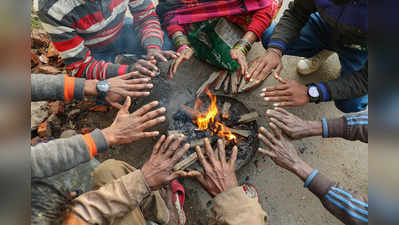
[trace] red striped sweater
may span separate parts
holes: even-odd
[[[126,73],[127,72],[127,65],[121,65],[103,61],[98,61],[91,55],[89,47],[104,46],[108,44],[118,36],[122,28],[128,6],[133,17],[134,25],[141,38],[141,44],[145,49],[154,48],[161,48],[163,44],[163,32],[157,15],[152,0],[42,0],[39,4],[39,15],[44,28],[50,36],[55,47],[60,53],[68,69],[72,71],[72,75],[89,79],[102,79]]]

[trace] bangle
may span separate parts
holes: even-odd
[[[248,47],[249,45],[250,50],[252,48],[252,44],[247,40],[243,39],[241,39],[236,43],[245,43]]]
[[[315,171],[314,169],[310,175],[309,175],[305,181],[304,186],[306,188],[307,188],[314,178],[319,172],[316,168]]]
[[[241,51],[244,55],[248,55],[247,54],[249,51],[247,47],[240,44],[236,44],[233,48],[233,49],[237,49]]]
[[[187,48],[189,48],[189,46],[185,44],[186,45],[183,45],[177,49],[177,52],[181,52],[183,50]]]

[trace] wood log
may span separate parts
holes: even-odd
[[[192,109],[189,107],[182,104],[179,104],[179,107],[189,116],[193,119],[197,119],[197,118],[200,114],[200,112],[196,111],[193,109]]]
[[[244,76],[241,80],[238,90],[238,93],[242,93],[244,89],[245,85],[246,87],[247,82]]]
[[[227,76],[224,83],[224,91],[227,95],[229,92],[229,86],[231,78],[231,75],[227,75]]]
[[[218,78],[219,74],[218,72],[213,72],[209,77],[209,79],[203,83],[199,89],[198,89],[196,93],[197,97],[201,96],[209,86],[211,84]]]
[[[226,71],[221,71],[220,70],[219,75],[215,82],[214,83],[214,90],[220,90],[222,87],[223,83],[227,76],[228,72]]]
[[[200,139],[193,140],[189,143],[190,145],[190,147],[196,148],[194,147],[198,146],[200,147],[204,145],[204,142],[206,138],[204,138]]]
[[[227,102],[224,102],[222,109],[222,116],[223,118],[228,119],[230,115],[230,113],[231,103]]]
[[[194,152],[186,158],[178,163],[173,167],[174,171],[183,170],[184,170],[190,166],[198,160],[198,156],[196,152]]]
[[[235,71],[237,72],[234,72],[231,76],[231,93],[234,95],[238,93],[239,80],[240,76],[239,72]]]
[[[168,130],[167,132],[168,136],[174,135],[175,136],[179,136],[184,135],[182,130]]]
[[[249,82],[247,84],[244,80],[245,83],[238,92],[240,93],[244,92],[249,91],[257,87],[261,84],[261,82],[259,83],[255,81]]]
[[[248,137],[252,134],[251,133],[249,130],[233,129],[235,128],[227,128],[234,134],[236,134],[247,138]]]
[[[254,121],[259,117],[258,113],[256,112],[257,111],[253,112],[241,115],[239,121],[238,119],[238,123],[246,123]]]

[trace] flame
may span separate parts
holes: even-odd
[[[195,120],[193,120],[193,123],[197,124],[199,129],[202,130],[208,130],[208,129],[215,134],[226,139],[226,140],[231,141],[237,142],[237,137],[231,133],[230,129],[222,123],[215,121],[215,118],[218,114],[218,108],[216,102],[216,95],[212,95],[212,93],[207,89],[206,88],[206,92],[211,101],[206,112],[201,112],[200,111],[200,110],[203,105],[202,101],[198,98],[195,102],[194,106],[194,110],[199,112],[200,112]]]

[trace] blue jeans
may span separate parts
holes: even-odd
[[[107,62],[111,62],[114,63],[116,56],[122,54],[134,54],[139,56],[146,55],[146,49],[143,48],[141,44],[141,39],[139,35],[135,30],[132,18],[125,17],[124,22],[122,29],[117,38],[110,43],[105,46],[94,48],[90,48],[91,53],[93,57],[97,60],[103,60]],[[164,36],[164,43],[162,49],[165,50],[175,50],[174,45],[169,38],[166,31],[164,31],[165,35]]]
[[[332,34],[333,30],[330,25],[325,22],[319,15],[318,13],[313,13],[306,24],[301,30],[299,38],[290,45],[287,48],[284,54],[309,58],[313,56],[322,50],[325,49],[333,51],[337,53],[342,67],[340,76],[350,76],[352,72],[360,70],[364,65],[368,59],[368,51],[345,47],[332,40]],[[360,97],[346,100],[336,100],[335,104],[338,109],[346,113],[362,111],[365,110],[368,104],[368,94]],[[272,24],[264,33],[262,39],[262,45],[266,48],[276,24]]]

